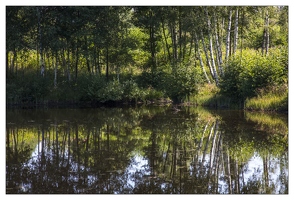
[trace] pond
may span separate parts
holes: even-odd
[[[289,169],[288,164],[288,114],[270,114],[228,110],[208,110],[198,107],[180,107],[176,109],[166,106],[142,106],[140,107],[78,109],[7,109],[6,114],[6,194],[13,194],[27,193],[32,194],[184,194],[288,194]]]

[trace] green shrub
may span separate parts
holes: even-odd
[[[224,76],[220,79],[220,85],[221,93],[228,96],[233,97],[234,101],[241,100],[257,96],[257,91],[262,88],[269,86],[280,85],[286,83],[288,79],[287,76],[287,62],[285,61],[285,57],[286,51],[279,49],[272,49],[266,57],[262,55],[256,51],[250,50],[243,50],[242,55],[238,54],[232,57],[225,67],[225,72]]]

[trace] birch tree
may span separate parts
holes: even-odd
[[[203,62],[200,52],[199,46],[199,42],[197,34],[195,32],[195,55],[196,57],[196,54],[199,59],[201,68],[208,83],[211,84],[210,80],[206,72]]]
[[[207,50],[206,45],[204,39],[203,32],[201,29],[201,39],[203,47],[203,48],[205,55],[207,66],[209,67],[210,71],[211,74],[214,79],[214,77],[213,71],[209,56]]]
[[[217,18],[215,12],[214,13],[214,22],[215,28],[214,26],[215,33],[215,37],[217,52],[218,66],[220,74],[221,77],[223,74],[222,64],[223,64],[222,58],[222,54],[221,45],[219,41],[219,37],[217,25],[218,25],[217,20]]]
[[[217,74],[215,62],[214,57],[213,46],[212,44],[211,23],[208,13],[207,8],[205,8],[206,18],[207,18],[208,30],[209,44],[210,56],[212,64],[212,68],[213,74],[212,72],[213,78],[215,79],[217,86],[219,82],[218,78],[218,74]]]
[[[264,24],[263,37],[262,50],[262,54],[264,54],[264,51],[266,56],[268,54],[269,44],[270,40],[269,42],[269,13],[267,9],[266,9],[265,13]]]
[[[233,54],[235,54],[237,49],[238,39],[238,17],[239,19],[238,12],[238,8],[236,8],[235,15],[235,20],[234,35],[234,41],[233,50]]]
[[[227,31],[226,46],[226,54],[225,58],[227,64],[228,61],[229,54],[230,48],[230,34],[231,30],[232,16],[232,11],[230,8],[229,12],[228,23]]]

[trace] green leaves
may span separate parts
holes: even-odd
[[[277,49],[272,49],[266,57],[262,55],[255,51],[249,50],[244,50],[242,55],[238,54],[229,61],[225,70],[225,74],[221,81],[220,87],[223,94],[233,97],[240,100],[255,96],[257,95],[257,90],[269,86],[284,84],[287,82],[287,71],[285,67],[285,60],[283,54],[287,54],[286,53]]]

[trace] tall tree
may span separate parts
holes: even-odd
[[[235,54],[237,49],[238,41],[238,29],[239,25],[238,23],[239,15],[239,11],[238,6],[235,11],[235,18],[234,33],[234,39],[233,50],[233,54]]]
[[[226,64],[228,61],[230,49],[230,36],[231,30],[232,16],[232,12],[231,8],[227,8],[229,9],[228,22],[227,32],[226,45],[226,57],[225,55]]]
[[[222,56],[222,52],[221,45],[219,40],[218,25],[216,14],[216,10],[214,10],[214,14],[213,15],[214,21],[215,39],[217,51],[217,57],[219,66],[218,64],[218,66],[220,74],[221,77],[223,74],[222,63],[223,65]]]
[[[195,35],[195,58],[197,54],[198,60],[199,58],[200,66],[208,83],[211,84],[211,82],[206,72],[203,62],[200,52],[199,43],[198,37],[196,32]]]
[[[211,23],[208,12],[207,7],[204,8],[207,20],[208,30],[209,44],[210,56],[212,63],[212,68],[213,74],[212,74],[215,81],[218,86],[219,81],[218,79],[218,75],[216,70],[216,66],[215,63],[213,50],[212,37]]]

